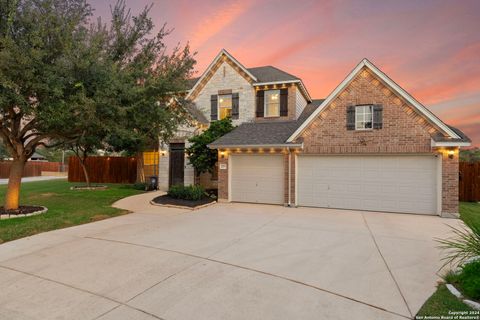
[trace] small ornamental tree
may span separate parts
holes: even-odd
[[[212,122],[209,128],[202,133],[189,139],[190,145],[185,151],[189,158],[189,161],[195,169],[198,176],[202,173],[208,172],[213,173],[214,167],[218,160],[218,155],[217,150],[209,149],[208,145],[234,129],[234,127],[230,118],[224,118],[224,119]]]

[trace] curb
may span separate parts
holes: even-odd
[[[450,293],[456,297],[464,303],[472,308],[476,310],[480,310],[480,303],[471,300],[465,299],[463,299],[463,296],[458,289],[457,289],[451,284],[446,284],[447,289],[451,292]]]
[[[193,211],[196,210],[204,208],[217,203],[217,201],[213,201],[209,203],[193,207],[182,206],[178,205],[168,204],[161,204],[157,203],[152,200],[151,199],[150,204],[156,206],[174,208],[181,209],[185,209]]]
[[[48,210],[49,209],[43,206],[38,206],[44,208],[41,210],[30,213],[24,214],[11,215],[9,214],[1,214],[0,217],[1,220],[18,218],[23,217],[27,217],[42,214],[47,212]]]

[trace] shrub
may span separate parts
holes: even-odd
[[[146,190],[147,186],[146,183],[136,183],[132,185],[133,189],[140,190]]]
[[[480,300],[480,261],[475,261],[466,264],[463,266],[461,272],[456,275],[453,280],[454,283],[458,284],[460,290],[467,296],[475,300]]]
[[[168,191],[168,195],[173,198],[186,200],[190,200],[194,201],[199,200],[206,196],[205,190],[203,187],[195,185],[184,186],[182,185],[175,185],[170,187]]]

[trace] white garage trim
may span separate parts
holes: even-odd
[[[295,205],[318,207],[374,211],[428,214],[435,214],[440,215],[442,206],[442,183],[441,156],[430,154],[415,154],[407,155],[403,154],[363,155],[313,155],[301,154],[296,158],[295,199]]]
[[[253,203],[278,204],[284,204],[286,187],[285,178],[285,159],[283,154],[231,154],[229,158],[229,176],[228,181],[229,189],[228,200],[231,201]]]

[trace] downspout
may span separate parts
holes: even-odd
[[[288,153],[288,190],[288,207],[291,207],[291,152],[290,147],[287,147]]]

